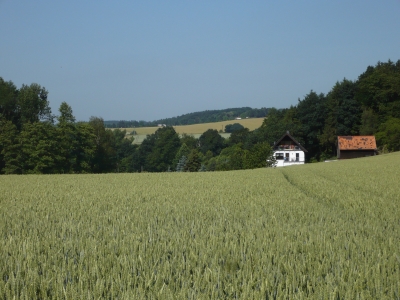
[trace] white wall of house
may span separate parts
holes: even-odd
[[[277,167],[280,167],[293,165],[304,164],[305,158],[305,154],[303,151],[299,150],[278,150],[274,152],[274,156],[277,162]]]

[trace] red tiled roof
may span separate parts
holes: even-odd
[[[373,136],[338,136],[338,145],[340,150],[375,150],[377,149],[375,137]]]

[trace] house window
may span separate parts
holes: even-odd
[[[289,161],[289,153],[286,153],[285,157],[285,161]]]
[[[299,153],[296,153],[296,162],[299,162]]]
[[[276,160],[283,160],[284,158],[284,154],[282,153],[276,153],[275,158],[276,156]]]

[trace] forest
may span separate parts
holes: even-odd
[[[283,109],[269,108],[261,128],[251,131],[245,128],[229,129],[232,133],[229,139],[222,138],[216,130],[207,130],[198,139],[188,135],[179,136],[172,126],[160,127],[154,134],[148,135],[141,145],[132,145],[133,137],[126,138],[126,132],[119,129],[107,129],[102,117],[91,117],[89,122],[76,122],[72,109],[65,101],[61,104],[56,116],[50,110],[47,90],[38,84],[24,85],[19,89],[10,81],[5,81],[0,76],[0,174],[108,173],[113,172],[154,172],[185,171],[189,172],[250,169],[266,166],[266,159],[272,155],[272,144],[288,130],[308,151],[307,162],[321,161],[336,156],[336,140],[338,135],[375,135],[381,153],[400,150],[400,61],[389,62],[379,62],[374,66],[370,66],[354,81],[346,79],[336,82],[326,95],[312,90],[295,105]],[[165,120],[155,122],[170,125],[177,125],[176,120],[170,123]],[[189,120],[196,120],[195,113],[187,115]],[[231,112],[235,109],[226,109]]]
[[[238,117],[243,118],[261,118],[265,117],[268,113],[268,108],[259,108],[261,109],[246,107],[240,108],[231,108],[219,110],[208,110],[199,112],[195,112],[186,114],[176,117],[161,119],[153,121],[134,121],[136,120],[128,121],[123,120],[117,121],[104,121],[106,128],[120,128],[143,127],[147,127],[156,126],[159,124],[164,124],[169,126],[188,125],[206,123],[217,122],[229,120],[233,120]]]

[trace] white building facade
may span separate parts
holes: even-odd
[[[274,151],[274,156],[276,160],[276,166],[279,167],[294,165],[305,164],[305,154],[307,150],[291,136],[289,132],[285,132],[287,133],[280,138],[277,142],[275,142],[273,147]]]

